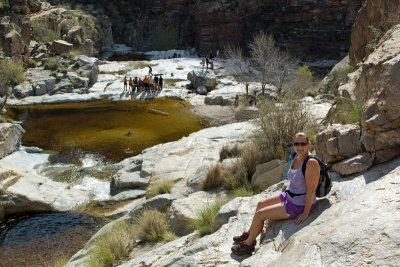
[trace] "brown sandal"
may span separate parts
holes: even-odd
[[[232,246],[231,250],[232,252],[233,253],[237,255],[243,255],[247,254],[251,255],[252,253],[255,249],[255,243],[252,244],[254,245],[248,245],[243,241],[244,242],[240,242],[238,245]]]

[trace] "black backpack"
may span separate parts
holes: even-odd
[[[330,191],[332,186],[332,182],[326,165],[322,160],[317,157],[313,155],[309,155],[304,161],[302,167],[302,172],[305,177],[306,165],[307,163],[310,158],[313,158],[317,160],[320,166],[320,176],[318,184],[316,191],[316,197],[323,197],[327,195]],[[296,152],[293,152],[290,156],[288,162],[289,165],[290,160],[296,155]],[[288,165],[287,166],[287,170],[288,170]],[[287,171],[286,172],[286,177],[287,175]]]

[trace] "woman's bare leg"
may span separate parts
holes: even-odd
[[[269,197],[258,202],[256,209],[256,212],[261,209],[266,207],[281,203],[281,201],[278,194],[275,196]]]
[[[257,236],[261,233],[264,223],[265,220],[268,219],[276,220],[283,219],[288,219],[289,215],[286,212],[285,205],[284,207],[283,203],[279,203],[274,205],[265,207],[258,210],[256,212],[254,215],[252,223],[250,228],[248,232],[249,232],[249,236],[245,242],[248,245],[252,245]]]

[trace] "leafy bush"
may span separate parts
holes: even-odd
[[[214,166],[209,168],[206,177],[201,183],[201,189],[204,190],[208,190],[212,189],[217,188],[222,185],[223,182],[226,175],[226,172],[221,164],[217,164]]]
[[[63,54],[63,55],[61,56],[66,57],[71,59],[76,57],[82,54],[81,50],[79,49],[73,49],[68,52]],[[81,67],[80,66],[80,62],[79,65],[77,68]]]
[[[61,71],[61,73],[65,74],[64,75],[68,73],[68,69],[66,68],[62,68]]]
[[[338,108],[338,116],[340,120],[340,123],[344,124],[359,123],[361,124],[362,114],[362,105],[359,103],[353,100],[349,100],[349,101],[345,103]]]
[[[58,69],[61,65],[61,58],[58,56],[54,57],[49,57],[44,65],[44,69],[46,69],[54,71]]]
[[[296,80],[299,86],[302,90],[307,89],[312,83],[313,79],[313,75],[308,66],[307,65],[303,65],[303,66],[298,68],[296,75]]]
[[[178,47],[178,37],[176,29],[170,26],[165,28],[160,26],[157,26],[152,32],[150,37],[151,47],[152,50],[158,50],[160,51],[173,49]]]
[[[119,222],[112,227],[112,230],[100,237],[95,241],[95,245],[90,256],[89,264],[88,265],[92,267],[113,266],[115,260],[121,259],[126,256],[130,252],[133,247],[135,239],[133,228],[133,226],[125,222]]]
[[[203,236],[211,233],[211,226],[214,219],[221,207],[226,202],[219,200],[216,201],[212,203],[208,203],[201,209],[196,213],[196,218],[191,220],[189,223],[189,228],[193,229],[194,230],[198,230],[201,236]]]
[[[240,149],[238,144],[236,142],[233,146],[225,145],[222,148],[219,155],[220,157],[220,159],[221,163],[224,159],[231,158],[239,157],[241,152],[241,149]]]
[[[171,192],[172,188],[174,184],[174,182],[169,180],[164,179],[160,179],[150,184],[147,189],[146,194],[146,198],[148,199],[160,194],[172,193]]]
[[[8,97],[11,92],[10,87],[15,86],[21,83],[25,80],[24,69],[21,63],[15,62],[8,60],[0,60],[0,97],[3,97],[2,101],[0,101],[0,111],[3,109],[7,102]]]
[[[58,77],[58,72],[56,71],[52,71],[50,74],[50,76],[52,76],[56,78]]]
[[[250,182],[246,179],[245,181],[244,179],[242,186],[234,189],[233,192],[234,197],[247,197],[255,195],[260,193],[260,190],[256,188],[257,189],[253,189],[251,186]]]
[[[73,68],[77,68],[75,69],[80,68],[81,64],[80,61],[76,61],[73,66]]]
[[[310,115],[306,107],[302,105],[302,103],[293,98],[289,95],[278,101],[270,99],[261,99],[258,104],[259,112],[259,119],[257,122],[261,129],[261,133],[259,136],[258,141],[262,150],[267,152],[267,154],[263,156],[263,160],[270,160],[276,158],[273,152],[283,151],[282,156],[286,157],[285,152],[286,148],[291,146],[294,134],[298,132],[303,132],[312,125],[314,121]]]
[[[326,121],[330,123],[335,123],[346,124],[357,123],[361,124],[362,114],[362,105],[356,101],[350,99],[344,98],[337,98],[333,106],[326,116]]]
[[[0,3],[0,14],[4,14],[3,15],[7,14],[8,11],[10,7],[10,5],[8,0],[1,0]]]
[[[335,93],[340,85],[347,79],[347,75],[352,72],[356,70],[357,66],[349,66],[347,67],[338,69],[330,73],[327,77],[327,82],[320,88],[320,92],[325,93]]]
[[[30,23],[33,29],[33,32],[34,34],[40,42],[44,43],[53,41],[59,39],[60,39],[60,34],[56,31],[46,26],[43,26],[43,24],[37,21],[31,21]]]
[[[36,68],[38,64],[38,62],[36,60],[32,59],[30,59],[28,63],[28,66],[31,68]]]
[[[170,241],[176,238],[175,234],[174,234],[168,230],[167,219],[166,214],[160,212],[155,210],[145,210],[139,217],[136,221],[135,234],[136,238],[137,238],[143,242],[169,241]]]

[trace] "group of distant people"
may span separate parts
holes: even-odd
[[[124,82],[124,88],[123,92],[127,91],[127,92],[131,91],[133,93],[137,93],[145,91],[145,92],[162,90],[163,86],[163,79],[162,74],[157,74],[153,75],[152,70],[152,68],[148,65],[149,70],[149,74],[144,76],[143,80],[137,77],[136,76],[133,80],[130,76],[129,81],[125,75]],[[128,87],[129,84],[129,89]]]

